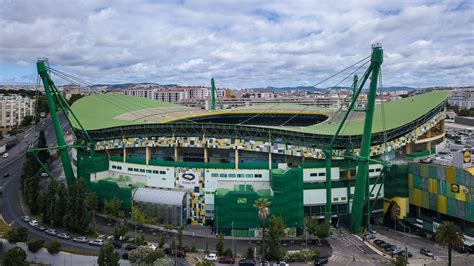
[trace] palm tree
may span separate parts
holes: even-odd
[[[271,204],[269,200],[265,198],[260,198],[255,201],[253,206],[258,210],[258,215],[259,217],[262,221],[262,261],[265,260],[265,219],[268,217],[269,213],[269,208],[270,204]]]
[[[452,248],[461,248],[464,243],[464,238],[462,233],[458,227],[454,223],[450,222],[443,222],[437,229],[435,233],[435,238],[437,242],[444,246],[448,246],[448,265],[451,266],[451,254]]]

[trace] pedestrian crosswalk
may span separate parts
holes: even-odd
[[[334,254],[328,259],[331,261],[335,262],[339,264],[345,264],[345,265],[349,264],[353,262],[358,263],[372,263],[378,265],[387,264],[387,260],[380,258],[381,259],[369,258],[357,258],[345,256],[342,256]]]

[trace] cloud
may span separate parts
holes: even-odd
[[[472,27],[474,21],[472,1],[425,2],[421,1],[394,1],[386,2],[370,1],[253,1],[154,1],[145,0],[127,1],[42,1],[40,6],[33,0],[0,0],[0,64],[5,71],[0,71],[0,82],[28,74],[38,57],[47,55],[52,66],[94,83],[149,82],[207,85],[212,75],[218,85],[225,87],[292,86],[313,84],[370,54],[370,45],[374,42],[382,42],[385,53],[383,68],[384,86],[399,85],[421,87],[440,85],[471,85],[474,78],[474,33]],[[331,86],[340,80],[334,79],[320,85]],[[17,66],[25,66],[21,72]]]

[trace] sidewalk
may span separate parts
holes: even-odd
[[[21,248],[26,251],[27,255],[27,261],[34,263],[38,263],[55,266],[66,265],[85,265],[97,265],[97,261],[98,257],[94,256],[89,256],[79,255],[63,252],[58,253],[53,255],[48,253],[48,252],[44,247],[36,253],[29,252],[25,243],[18,243],[14,245],[10,244],[4,239],[0,239],[3,245],[5,251],[13,247],[17,246]],[[127,260],[121,259],[119,262],[121,266],[127,266],[132,264]]]

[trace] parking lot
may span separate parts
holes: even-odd
[[[376,238],[379,239],[403,249],[406,247],[413,255],[413,257],[409,259],[409,263],[414,265],[435,264],[446,265],[448,256],[447,248],[445,248],[431,241],[415,235],[407,234],[401,232],[397,232],[392,230],[388,230],[384,227],[374,227],[377,231]],[[453,265],[474,265],[474,256],[469,256],[466,254],[460,254],[453,250],[452,254],[453,258]],[[433,253],[433,257],[429,257],[420,253],[420,248],[427,248]],[[373,239],[369,242],[373,243]]]

